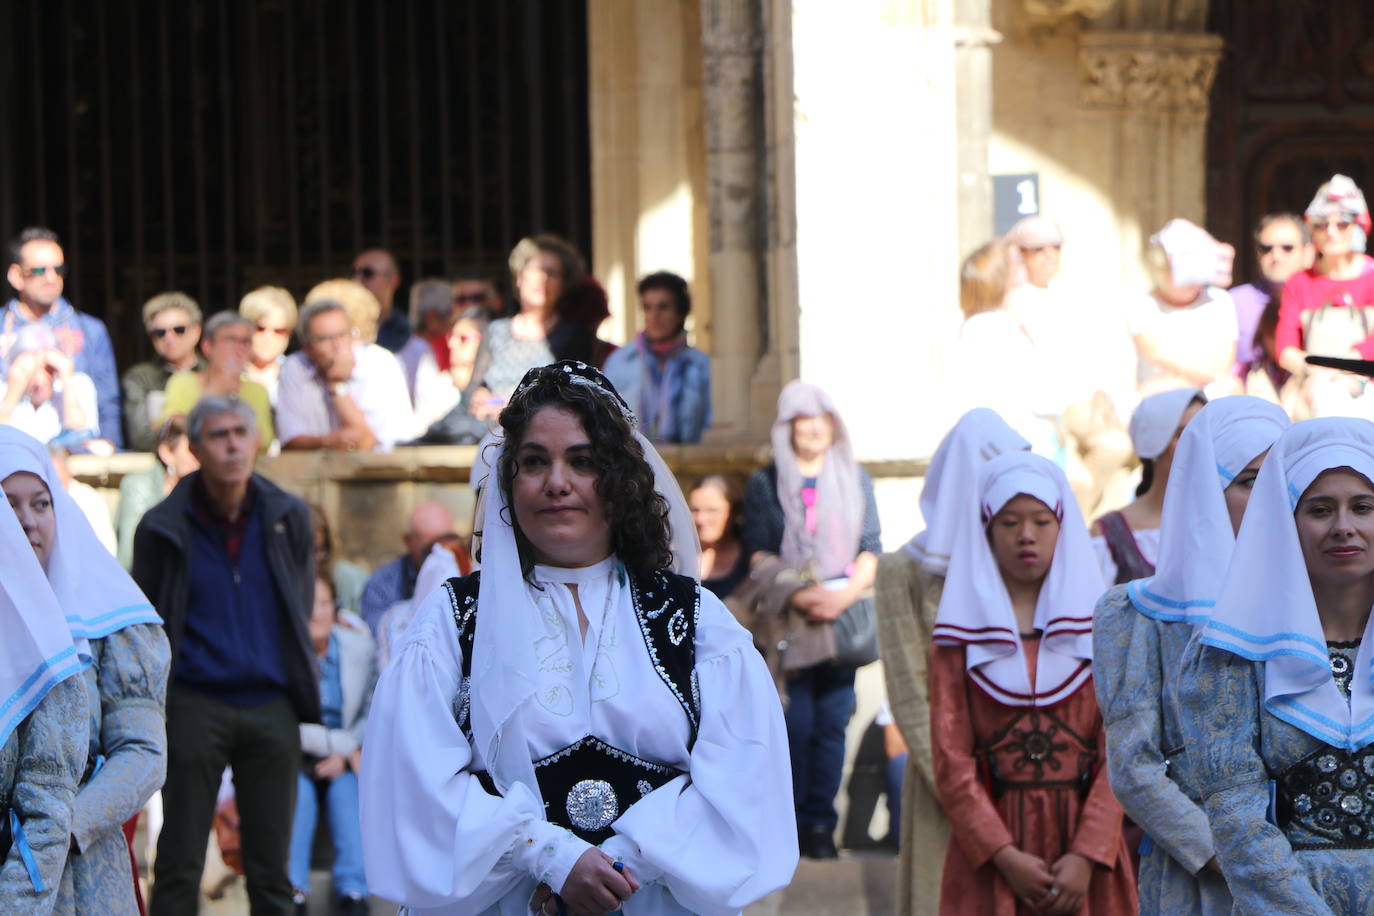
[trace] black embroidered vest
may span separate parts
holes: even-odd
[[[612,835],[611,824],[635,801],[681,774],[679,770],[639,758],[590,735],[534,762],[535,775],[546,804],[546,817],[591,843],[598,844]],[[691,578],[657,571],[646,577],[629,576],[630,593],[637,621],[653,667],[681,705],[690,727],[689,748],[694,744],[699,724],[700,697],[695,670],[695,634],[699,610],[699,585]],[[465,577],[449,579],[446,584],[462,651],[462,680],[453,711],[461,731],[472,742],[469,683],[476,629],[480,571]],[[476,773],[485,790],[494,795],[498,793],[488,772]]]

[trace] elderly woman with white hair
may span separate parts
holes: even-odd
[[[1224,287],[1230,284],[1235,252],[1232,246],[1218,242],[1202,228],[1184,219],[1173,219],[1150,239],[1145,261],[1153,286],[1151,292],[1128,302],[1127,320],[1137,353],[1137,387],[1142,396],[1176,388],[1205,388],[1211,397],[1238,392],[1239,385],[1231,375],[1239,333],[1234,304]]]
[[[1374,359],[1374,330],[1370,329],[1374,306],[1374,259],[1365,254],[1371,221],[1364,195],[1349,177],[1337,174],[1321,186],[1304,214],[1317,255],[1313,266],[1293,274],[1283,288],[1275,336],[1275,348],[1280,366],[1295,376],[1301,399],[1289,407],[1301,415],[1347,415],[1374,419],[1374,397],[1368,396],[1366,379],[1305,364],[1307,354]]]
[[[52,330],[46,325],[35,323],[20,328],[12,353],[7,377],[0,383],[0,424],[13,426],[46,443],[50,442],[73,448],[95,437],[98,422],[96,390],[89,376],[76,370],[73,361],[60,348]]]

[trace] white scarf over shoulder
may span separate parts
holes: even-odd
[[[1354,751],[1374,741],[1374,615],[1365,629],[1356,662],[1349,704],[1332,677],[1328,650],[1297,533],[1294,513],[1303,493],[1327,469],[1348,468],[1374,482],[1374,426],[1367,421],[1347,418],[1321,418],[1295,424],[1275,442],[1261,469],[1241,527],[1230,565],[1211,617],[1199,634],[1201,642],[1265,664],[1265,710],[1329,745]]]
[[[925,476],[919,502],[926,528],[911,539],[903,548],[929,573],[944,575],[947,569],[960,515],[967,514],[976,503],[976,482],[978,470],[983,463],[1007,452],[1029,450],[1031,445],[993,410],[981,407],[966,411],[939,444]]]
[[[977,491],[980,500],[960,519],[933,635],[936,644],[965,646],[967,675],[994,700],[1009,706],[1052,706],[1071,695],[1091,677],[1092,646],[1091,627],[1094,604],[1106,587],[1082,517],[1063,471],[1046,458],[1018,450],[993,459],[979,469]],[[1032,686],[1013,607],[986,535],[987,522],[1020,493],[1031,496],[1046,504],[1061,521],[1052,564],[1041,587],[1033,627],[1042,633],[1038,649],[1035,682]]]
[[[1255,397],[1239,395],[1208,402],[1184,430],[1175,453],[1163,507],[1159,559],[1154,576],[1129,583],[1128,592],[1137,611],[1157,620],[1201,624],[1211,614],[1236,542],[1223,492],[1237,474],[1259,455],[1266,451],[1291,424],[1286,414],[1279,406]]]

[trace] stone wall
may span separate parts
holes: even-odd
[[[259,460],[258,471],[293,493],[322,506],[333,523],[338,554],[371,569],[400,552],[402,535],[410,511],[421,501],[436,500],[453,510],[460,533],[470,534],[474,503],[469,474],[477,451],[475,446],[401,448],[385,455],[336,452],[295,453]],[[877,484],[886,542],[895,547],[915,532],[913,517],[924,462],[895,460],[866,464]],[[751,446],[666,446],[660,452],[683,488],[705,474],[718,473],[742,479],[769,459],[768,448]],[[96,488],[106,499],[112,513],[117,508],[119,483],[125,475],[147,469],[155,459],[150,454],[122,453],[106,459],[85,455],[68,458],[73,477]]]

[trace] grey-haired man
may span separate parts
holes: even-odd
[[[259,436],[252,409],[236,397],[206,396],[192,410],[187,421],[189,443],[202,468],[182,479],[170,495],[146,514],[136,530],[132,574],[164,619],[173,654],[167,704],[168,776],[163,789],[165,821],[158,845],[150,912],[158,916],[196,912],[206,844],[222,772],[227,765],[233,768],[242,839],[242,858],[253,913],[291,913],[293,906],[287,859],[300,757],[299,722],[319,722],[320,701],[308,629],[314,585],[312,522],[306,504],[253,471]]]

